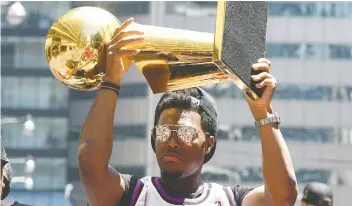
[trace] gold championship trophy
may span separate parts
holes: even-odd
[[[217,8],[215,34],[152,26],[134,23],[128,28],[144,32],[144,42],[121,48],[125,50],[138,48],[142,51],[133,57],[133,61],[145,77],[154,94],[158,93],[228,81],[232,81],[253,99],[260,97],[262,92],[254,86],[255,82],[251,80],[252,71],[251,65],[264,56],[268,10],[268,5],[264,2],[254,2],[218,1]],[[120,25],[119,20],[110,13],[102,9],[94,7],[79,7],[69,11],[54,22],[48,33],[45,43],[45,53],[51,70],[54,76],[60,81],[71,88],[79,90],[90,91],[98,89],[105,72],[105,65],[106,45],[112,38],[113,33]]]

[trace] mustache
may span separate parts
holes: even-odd
[[[164,157],[169,155],[170,156],[176,156],[181,159],[183,159],[181,153],[178,149],[170,149],[166,150],[166,151],[163,156]]]

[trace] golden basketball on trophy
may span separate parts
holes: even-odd
[[[230,81],[234,82],[239,88],[255,99],[261,96],[261,90],[256,88],[251,81],[252,70],[250,66],[260,58],[264,57],[268,11],[268,5],[264,2],[236,2],[218,1],[217,6],[215,33],[209,33],[144,25],[133,23],[131,29],[144,32],[144,42],[123,47],[122,50],[139,49],[141,52],[133,57],[133,61],[143,74],[154,93],[158,93],[192,87]],[[96,90],[99,86],[105,73],[106,45],[112,40],[114,31],[120,26],[120,21],[112,14],[100,8],[94,7],[79,7],[71,10],[55,21],[48,32],[45,44],[45,53],[52,73],[59,81],[73,89],[88,91]]]

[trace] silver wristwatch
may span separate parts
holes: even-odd
[[[255,122],[255,126],[258,127],[268,124],[275,123],[278,125],[280,125],[280,117],[278,113],[276,112],[273,113],[273,114],[268,117],[267,118],[256,121]]]

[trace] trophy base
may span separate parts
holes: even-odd
[[[214,51],[213,56],[213,60],[222,72],[228,76],[234,83],[252,99],[256,99],[262,96],[263,90],[255,87],[256,82],[252,81],[251,76],[259,72],[252,70],[252,65],[257,62],[257,60],[264,57],[265,51],[266,35],[268,12],[268,5],[264,2],[221,1],[219,1],[217,8]]]
[[[229,81],[231,81],[250,98],[253,100],[255,100],[259,98],[259,97],[255,91],[251,89],[251,87],[246,84],[239,76],[232,72],[232,70],[227,67],[224,63],[220,61],[216,61],[215,63],[218,67],[219,69],[223,71],[225,75],[229,78]]]

